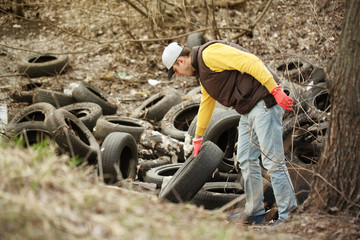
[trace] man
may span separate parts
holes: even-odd
[[[278,209],[278,219],[274,225],[288,218],[291,210],[297,206],[296,199],[293,193],[293,187],[284,160],[282,136],[282,119],[284,112],[283,108],[290,111],[294,101],[284,93],[278,83],[278,77],[266,67],[260,59],[245,49],[238,45],[224,41],[212,41],[200,46],[194,47],[190,50],[177,43],[173,42],[166,47],[162,55],[162,61],[169,71],[169,78],[175,73],[179,76],[197,76],[200,81],[202,94],[197,123],[196,132],[193,142],[194,146],[194,158],[198,154],[202,140],[210,120],[217,101],[224,106],[232,107],[241,114],[238,131],[237,157],[244,181],[244,188],[246,196],[246,204],[244,213],[228,215],[233,219],[240,219],[248,223],[262,224],[265,219],[265,212],[263,200],[262,176],[258,158],[261,154],[263,166],[268,170]]]

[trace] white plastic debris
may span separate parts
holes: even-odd
[[[70,95],[72,94],[73,89],[74,89],[79,86],[80,82],[75,82],[71,83],[64,88],[64,93]]]
[[[1,132],[3,131],[4,127],[8,122],[8,115],[7,104],[5,103],[0,103],[0,126]]]
[[[153,86],[160,84],[158,83],[162,83],[161,82],[155,79],[150,79],[149,78],[148,83]]]

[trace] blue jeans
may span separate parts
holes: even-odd
[[[265,103],[262,99],[249,113],[241,116],[239,123],[239,129],[237,157],[244,181],[244,189],[246,196],[246,201],[245,212],[249,215],[259,215],[265,213],[264,204],[263,188],[261,170],[259,162],[259,157],[261,153],[262,164],[268,171],[273,189],[278,210],[279,219],[283,220],[288,218],[290,211],[297,206],[292,184],[284,159],[282,135],[282,118],[285,111],[278,105],[268,109],[265,105]]]

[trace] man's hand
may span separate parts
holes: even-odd
[[[193,156],[196,157],[201,147],[201,143],[203,139],[202,137],[200,138],[194,138],[193,141],[194,149]]]
[[[293,99],[285,94],[285,93],[281,88],[281,86],[277,86],[270,92],[274,97],[278,105],[282,107],[283,109],[291,111],[292,110],[291,108],[293,105]]]

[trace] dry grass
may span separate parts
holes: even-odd
[[[252,239],[256,233],[239,231],[238,226],[227,223],[223,215],[217,212],[209,212],[189,204],[173,204],[157,201],[156,196],[124,189],[107,187],[92,177],[94,169],[90,168],[75,168],[69,167],[69,159],[64,156],[59,157],[55,155],[52,147],[40,146],[24,149],[8,143],[2,143],[0,149],[0,176],[1,180],[0,185],[0,239],[125,239],[233,239],[241,237]],[[256,238],[265,239],[265,235],[259,233]]]

